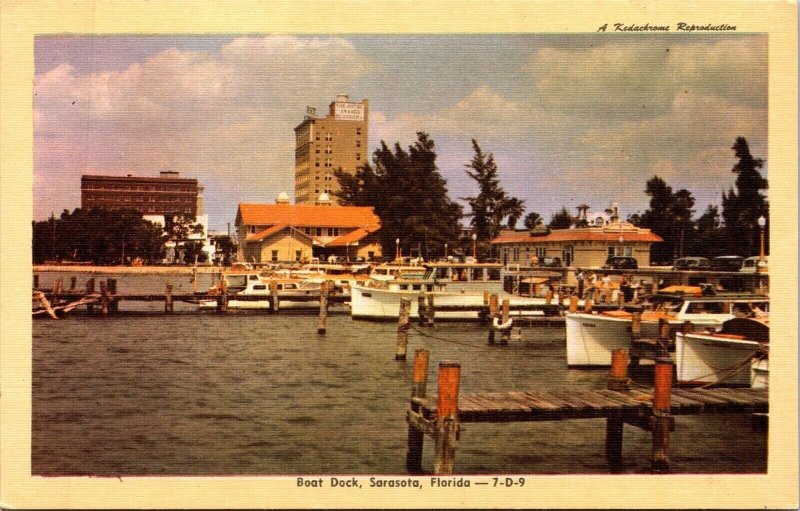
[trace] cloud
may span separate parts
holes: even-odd
[[[101,173],[132,173],[136,175],[156,175],[161,170],[177,170],[226,190],[232,186],[222,184],[231,179],[244,195],[226,195],[208,205],[213,215],[230,217],[240,197],[256,200],[270,200],[280,191],[293,190],[294,146],[293,128],[302,120],[305,105],[325,105],[338,93],[347,92],[357,78],[375,67],[371,61],[358,53],[349,41],[338,37],[298,38],[285,36],[235,38],[215,53],[167,49],[142,62],[133,63],[123,70],[82,74],[66,63],[34,77],[34,173],[48,178],[34,188],[36,196],[55,199],[57,209],[74,207],[79,201],[79,176],[91,168]],[[54,188],[65,190],[61,201],[53,192]],[[35,217],[50,213],[36,210]]]

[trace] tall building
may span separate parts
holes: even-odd
[[[195,179],[178,178],[180,173],[172,171],[162,171],[159,177],[81,175],[81,208],[134,209],[145,215],[162,215],[175,213],[195,217],[203,216],[202,185]]]
[[[330,103],[328,115],[323,118],[316,118],[314,109],[309,108],[306,117],[295,129],[296,140],[295,159],[295,203],[300,204],[313,204],[320,194],[327,193],[332,197],[334,204],[338,203],[334,193],[339,190],[338,180],[334,177],[334,171],[340,169],[352,175],[366,162],[368,148],[368,99],[352,103],[347,95],[338,95],[335,101]]]

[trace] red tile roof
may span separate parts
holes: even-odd
[[[373,232],[377,231],[379,229],[378,225],[366,228],[359,228],[339,237],[325,245],[327,247],[335,247],[348,246],[361,240]]]
[[[567,229],[553,230],[549,234],[538,236],[532,236],[527,232],[514,232],[502,233],[490,243],[495,244],[530,243],[580,241],[601,241],[618,242],[621,236],[627,242],[641,242],[652,243],[664,241],[661,237],[646,229],[639,229],[635,231],[628,230],[621,232],[616,232],[609,230],[595,230],[583,228],[584,229]]]
[[[258,225],[279,225],[284,224],[299,227],[361,227],[380,226],[380,221],[372,207],[338,206],[299,205],[291,204],[244,204],[239,204],[237,215],[237,224]]]

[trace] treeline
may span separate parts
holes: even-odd
[[[473,235],[478,256],[483,259],[492,255],[490,242],[505,228],[514,229],[522,218],[525,229],[532,229],[544,224],[544,219],[536,212],[525,213],[525,202],[507,194],[500,185],[497,166],[491,153],[484,153],[476,140],[472,141],[474,153],[472,160],[465,165],[467,174],[477,185],[477,195],[462,198],[470,208],[467,212],[449,198],[446,183],[436,167],[435,144],[428,134],[419,132],[415,143],[404,150],[398,143],[391,148],[382,140],[371,161],[353,175],[340,171],[335,172],[342,189],[336,194],[343,205],[373,206],[381,221],[380,239],[384,255],[394,254],[399,245],[403,255],[420,255],[428,260],[443,255],[445,243],[450,249],[449,253],[472,254]],[[766,244],[768,248],[768,204],[762,190],[767,189],[767,181],[759,173],[764,161],[751,156],[746,139],[739,137],[732,148],[739,160],[731,171],[737,175],[735,186],[722,193],[722,210],[711,204],[703,214],[695,218],[695,200],[690,191],[683,189],[675,191],[659,176],[653,176],[646,184],[645,192],[650,198],[649,209],[629,216],[628,220],[636,225],[649,228],[665,240],[651,247],[651,258],[654,263],[669,263],[681,256],[758,255],[760,230],[758,219],[763,216],[766,221]],[[551,216],[548,228],[561,229],[575,225],[576,219],[565,207]],[[464,231],[459,222],[462,217],[469,217],[469,229]]]
[[[165,241],[180,242],[180,257],[184,262],[205,261],[206,255],[202,250],[203,240],[189,240],[191,234],[202,232],[202,226],[194,223],[194,219],[175,214],[165,214],[166,225],[162,227],[144,219],[141,212],[131,209],[107,210],[100,208],[83,209],[78,208],[71,212],[64,210],[58,218],[51,216],[48,220],[32,222],[32,252],[34,265],[49,261],[78,261],[101,265],[126,264],[138,259],[150,264],[163,261],[166,255]],[[230,238],[217,240],[218,249],[222,251],[226,260],[232,259],[236,247]]]

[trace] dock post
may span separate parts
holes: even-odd
[[[665,473],[669,471],[669,462],[668,455],[670,428],[672,419],[670,415],[670,407],[673,367],[673,362],[669,356],[659,356],[656,360],[655,368],[654,383],[652,429],[652,463],[651,468],[654,473]]]
[[[320,304],[318,324],[318,328],[317,333],[320,335],[326,335],[327,306],[328,307],[328,281],[323,281],[320,285]]]
[[[590,314],[592,311],[592,299],[586,298],[584,300],[584,313]]]
[[[619,308],[622,308],[624,301],[625,296],[624,293],[621,288],[617,291],[617,303]]]
[[[198,276],[197,267],[195,264],[192,269],[192,276],[193,290],[194,294],[198,294]]]
[[[33,289],[35,290],[39,289],[39,275],[37,274],[33,276]]]
[[[660,355],[666,355],[668,351],[668,347],[670,339],[670,325],[668,319],[661,317],[663,318],[659,318],[658,327],[658,339],[660,346],[661,351]]]
[[[642,314],[642,310],[638,309],[632,312],[631,321],[631,340],[637,340],[641,338],[641,330],[642,322],[641,324]]]
[[[105,316],[107,316],[109,312],[109,302],[107,289],[107,285],[105,280],[101,280],[100,283],[101,305],[101,313]]]
[[[682,333],[684,334],[688,334],[694,332],[694,326],[692,322],[688,320],[685,320],[682,326]]]
[[[166,283],[165,290],[165,296],[164,313],[173,313],[173,300],[172,295],[173,285],[170,283]]]
[[[85,294],[88,295],[95,293],[95,281],[94,277],[87,280],[85,290]],[[88,314],[93,314],[94,310],[94,305],[90,303],[86,305]]]
[[[411,411],[418,414],[420,410],[420,405],[414,401],[414,398],[424,398],[426,394],[428,371],[429,351],[425,349],[416,349],[415,354],[412,376],[412,380]],[[413,425],[409,423],[407,445],[406,466],[407,470],[412,473],[420,473],[422,470],[422,453],[424,442],[424,433]],[[410,313],[410,307],[411,301],[408,299],[401,299],[406,301]]]
[[[117,294],[117,279],[107,279],[107,291],[109,295],[109,312],[118,312],[118,299],[115,295]]]
[[[437,420],[437,432],[434,465],[434,474],[453,474],[455,451],[459,428],[457,412],[460,377],[460,363],[444,361],[439,363],[438,385]]]
[[[216,309],[217,313],[224,313],[227,311],[228,299],[227,291],[223,287],[220,291],[217,297],[217,307]]]
[[[58,297],[62,290],[62,279],[59,277],[53,281],[52,293],[54,297],[54,299]]]
[[[546,305],[550,305],[552,301],[553,297],[553,292],[551,287],[547,292],[546,295],[545,301]]]
[[[571,295],[570,298],[569,312],[572,313],[576,313],[578,308],[578,303],[579,299],[576,295]]]
[[[502,304],[502,318],[501,322],[504,324],[508,322],[510,318],[510,299],[504,298]],[[500,345],[508,345],[511,335],[511,328],[509,327],[501,332],[501,338]]]
[[[425,296],[424,291],[420,291],[417,299],[418,305],[418,316],[419,326],[422,327],[426,325],[426,321],[425,317],[426,307]]]
[[[433,328],[434,326],[435,315],[434,296],[431,292],[427,296],[427,313],[426,311],[427,326]]]
[[[40,291],[34,291],[32,296],[40,302],[45,309],[49,316],[53,319],[59,319],[54,310],[51,304],[47,299],[44,292]]]
[[[623,415],[621,410],[615,410],[607,417],[606,426],[606,456],[607,462],[612,473],[618,473],[621,469],[622,463],[623,428],[624,426]],[[628,350],[624,349],[620,349],[612,351],[610,374],[607,383],[607,389],[617,391],[625,391],[630,389],[630,381],[628,378]]]
[[[279,305],[278,286],[277,282],[273,280],[270,283],[271,300],[270,298],[271,312],[277,314],[279,311]]]
[[[491,294],[489,297],[489,312],[487,317],[489,330],[488,333],[488,345],[495,345],[495,335],[494,320],[498,315],[498,294]]]
[[[70,290],[75,290],[76,288],[77,282],[77,278],[76,276],[72,276],[70,280]]]
[[[406,356],[408,340],[408,331],[410,328],[410,318],[411,300],[407,298],[401,298],[397,330],[397,348],[395,358],[395,360],[406,360]],[[418,350],[414,360],[416,365],[416,359],[419,355],[419,350]]]

